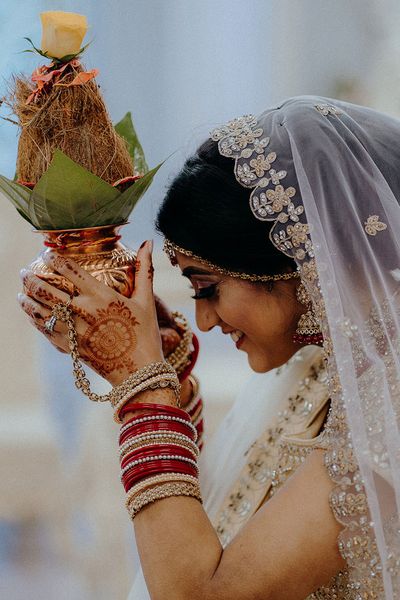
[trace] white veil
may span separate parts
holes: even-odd
[[[324,335],[330,378],[331,408],[326,429],[326,467],[336,485],[330,500],[336,518],[346,526],[339,537],[339,547],[347,562],[354,599],[376,598],[390,600],[400,597],[400,303],[400,121],[369,109],[325,98],[306,96],[291,99],[257,117],[248,115],[232,121],[212,133],[222,155],[235,159],[234,171],[239,184],[249,188],[250,207],[256,217],[273,223],[269,238],[279,249],[298,263],[303,281],[311,295]]]

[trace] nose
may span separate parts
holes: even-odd
[[[219,315],[207,301],[202,300],[200,301],[196,301],[196,312],[195,314],[197,326],[200,331],[207,332],[209,331],[220,322]]]

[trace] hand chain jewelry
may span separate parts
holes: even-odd
[[[64,304],[60,303],[53,306],[52,311],[52,315],[47,323],[51,323],[46,328],[49,332],[51,327],[53,331],[57,320],[59,320],[66,323],[68,331],[68,344],[73,364],[73,372],[76,387],[91,400],[95,402],[104,402],[109,401],[114,406],[124,397],[128,397],[134,387],[140,382],[149,377],[162,373],[175,375],[177,382],[176,387],[180,388],[176,373],[172,366],[164,361],[157,362],[147,365],[138,371],[133,373],[124,381],[120,384],[112,388],[112,390],[106,394],[100,395],[94,392],[90,388],[90,384],[80,358],[77,339],[77,335],[73,318],[73,313],[71,308],[72,298],[70,298],[68,302]]]

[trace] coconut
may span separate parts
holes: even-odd
[[[117,134],[114,129],[98,86],[93,79],[81,85],[65,86],[75,78],[78,73],[84,71],[81,65],[68,65],[56,83],[61,85],[46,85],[43,90],[30,101],[28,101],[34,90],[32,83],[25,77],[15,77],[8,100],[21,128],[21,133],[18,146],[17,169],[17,180],[36,183],[49,166],[55,149],[59,149],[77,163],[112,185],[116,181],[133,175],[134,167],[125,140]]]

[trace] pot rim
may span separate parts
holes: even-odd
[[[85,227],[81,228],[59,229],[44,229],[46,230],[32,228],[32,232],[37,233],[62,233],[75,232],[84,231],[99,230],[112,227],[117,228],[121,227],[130,223],[130,221],[126,221],[118,224],[113,224],[98,226]]]

